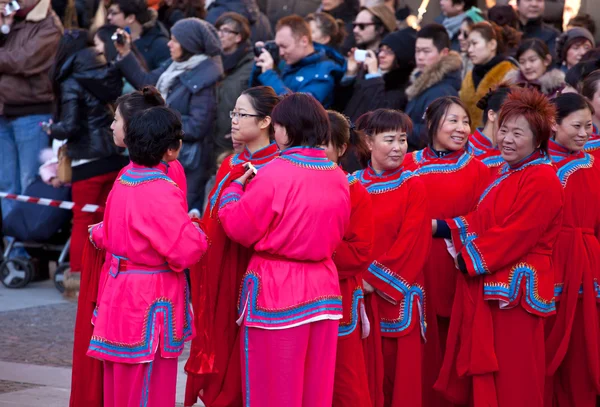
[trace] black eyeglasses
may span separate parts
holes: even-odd
[[[240,118],[255,117],[263,117],[262,115],[252,114],[243,113],[232,111],[230,111],[229,114],[230,119],[234,119],[239,120]]]
[[[218,32],[225,34],[232,34],[237,35],[240,33],[235,31],[234,31],[230,29],[223,27],[218,29]]]
[[[358,27],[360,31],[364,30],[368,26],[376,25],[376,23],[353,23],[353,27],[355,28]]]

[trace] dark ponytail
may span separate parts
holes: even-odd
[[[116,104],[124,122],[124,129],[126,132],[129,122],[131,121],[132,117],[145,110],[154,107],[166,105],[165,101],[158,90],[153,86],[146,86],[140,91],[136,91],[122,96],[118,98]]]

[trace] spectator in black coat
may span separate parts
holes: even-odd
[[[207,9],[206,21],[214,25],[222,14],[228,12],[235,12],[247,18],[251,28],[251,42],[265,41],[272,40],[274,36],[271,24],[266,15],[261,12],[255,0],[215,0]]]
[[[158,20],[158,12],[148,8],[146,0],[113,0],[108,10],[108,22],[121,28],[129,27],[131,39],[144,58],[147,66],[150,70],[156,69],[164,62],[169,59],[170,53],[167,44],[169,41],[169,34],[165,27]]]
[[[69,30],[63,36],[54,65],[50,72],[57,104],[57,110],[54,116],[55,123],[50,126],[48,133],[55,141],[64,141],[67,155],[72,161],[72,200],[77,204],[90,204],[105,205],[108,194],[120,170],[128,161],[119,148],[114,144],[110,127],[113,120],[112,104],[120,94],[122,85],[120,78],[114,70],[109,69],[106,59],[87,43],[87,30]],[[89,225],[101,221],[102,217],[97,214],[74,209],[71,235],[70,258],[71,274],[81,272],[81,259]]]
[[[343,111],[354,123],[364,113],[381,108],[404,110],[407,102],[405,92],[411,73],[415,66],[414,55],[416,32],[413,28],[406,28],[397,32],[389,34],[382,40],[377,57],[374,52],[369,50],[366,61],[359,67],[351,53],[349,57],[348,66],[343,82],[344,86],[353,86],[352,96]],[[355,79],[351,79],[353,75],[358,75]]]
[[[117,45],[117,49],[122,57],[116,64],[129,82],[139,90],[146,85],[155,85],[166,100],[168,106],[178,111],[181,115],[185,135],[179,159],[185,170],[188,184],[188,203],[190,209],[200,209],[204,198],[204,184],[207,179],[207,171],[210,165],[212,143],[211,139],[214,129],[216,114],[216,86],[223,73],[223,68],[220,54],[222,50],[216,29],[206,21],[195,18],[187,18],[177,22],[171,30],[172,38],[169,44],[172,59],[153,71],[148,72],[143,69],[130,51],[130,36],[123,32],[126,39],[124,46]]]
[[[520,28],[523,33],[523,40],[531,38],[538,38],[546,43],[552,55],[556,56],[555,50],[556,40],[560,33],[557,29],[543,22],[543,16],[545,9],[545,0],[517,0],[518,12],[520,23]]]

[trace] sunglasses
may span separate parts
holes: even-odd
[[[377,24],[375,23],[354,23],[352,24],[354,28],[359,28],[359,30],[363,31],[368,26],[372,26]]]

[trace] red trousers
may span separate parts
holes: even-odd
[[[495,350],[500,370],[494,374],[498,407],[542,407],[544,403],[545,365],[544,334],[543,319],[529,313],[519,306],[511,309],[499,309],[497,301],[491,301],[490,305],[492,314]]]
[[[90,178],[85,180],[73,182],[72,187],[72,200],[77,204],[94,204],[104,206],[119,171]],[[73,210],[73,223],[71,235],[70,250],[70,266],[72,272],[81,272],[81,262],[85,241],[89,238],[88,233],[88,226],[102,221],[103,217],[103,213],[98,213],[83,212],[80,210]]]
[[[423,351],[424,345],[419,327],[415,326],[409,334],[405,336],[397,338],[382,337],[382,348],[384,364],[384,380],[383,384],[384,402],[384,407],[402,407],[407,406],[414,407],[418,407],[422,406],[422,373]]]
[[[563,360],[553,377],[547,377],[546,386],[546,407],[595,407],[597,393],[592,380],[590,380],[588,355],[586,351],[587,347],[585,335],[585,320],[583,314],[583,308],[582,301],[579,299],[575,313],[568,348]],[[551,324],[551,320],[546,323]]]
[[[159,407],[174,406],[176,399],[177,365],[178,358],[165,359],[160,356],[158,351],[152,363],[128,364],[109,362],[104,362],[104,407]]]
[[[357,328],[350,335],[339,337],[338,341],[335,374],[333,400],[333,407],[362,407],[371,405],[365,361],[363,351],[363,345],[361,337],[360,323]]]
[[[338,321],[322,320],[291,328],[276,330],[242,327],[241,336],[241,354],[244,407],[278,406],[285,407],[332,407],[338,327]]]

